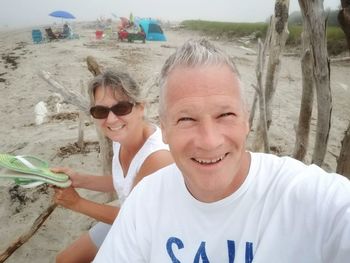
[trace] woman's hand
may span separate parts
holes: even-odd
[[[109,175],[97,176],[89,174],[75,172],[75,171],[67,167],[56,167],[49,169],[53,172],[58,173],[63,173],[69,176],[69,177],[72,182],[72,187],[77,188],[81,188],[96,191],[105,192],[109,192],[114,191],[113,181],[112,176]]]
[[[59,173],[63,173],[69,176],[69,177],[72,182],[72,186],[78,188],[80,187],[83,180],[84,180],[83,176],[71,169],[67,167],[55,167],[50,169],[52,172]]]
[[[71,186],[67,188],[62,188],[54,187],[55,194],[54,195],[54,202],[57,204],[69,209],[73,210],[77,210],[78,205],[81,198],[77,191]]]

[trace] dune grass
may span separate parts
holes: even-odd
[[[196,30],[215,37],[231,38],[249,36],[254,39],[260,38],[264,39],[266,35],[268,24],[266,23],[242,23],[220,22],[213,21],[195,20],[186,20],[182,22],[182,26],[190,30]],[[327,28],[327,39],[328,51],[330,55],[337,55],[347,50],[347,46],[344,33],[339,27],[332,26]],[[302,26],[292,25],[294,26],[289,26],[289,31],[290,33],[286,45],[293,47],[300,46],[301,40],[300,36],[302,31]]]
[[[182,22],[182,25],[186,28],[193,30],[201,31],[201,32],[212,35],[232,37],[240,37],[258,33],[261,36],[265,36],[267,29],[267,23],[241,23],[219,22],[212,21],[194,20],[187,20]]]

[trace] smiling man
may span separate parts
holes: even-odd
[[[158,171],[154,176],[145,178],[134,190],[128,198],[97,256],[94,262],[144,262],[175,263],[226,262],[230,263],[269,262],[337,262],[347,262],[350,257],[350,182],[340,175],[327,173],[315,165],[308,166],[291,158],[246,151],[246,140],[249,130],[244,93],[236,67],[230,57],[205,40],[189,40],[167,59],[162,70],[160,82],[160,117],[164,141],[169,144],[175,163]]]
[[[194,67],[188,66],[174,68],[168,76],[166,84],[167,88],[162,95],[163,99],[160,114],[164,131],[164,139],[170,146],[172,154],[176,161],[178,168],[182,171],[186,185],[190,193],[197,199],[203,202],[212,202],[220,200],[232,194],[242,183],[246,177],[249,168],[250,156],[245,149],[245,140],[249,132],[248,117],[242,97],[239,80],[236,74],[232,74],[232,67],[214,64],[203,67]]]

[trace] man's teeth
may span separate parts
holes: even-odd
[[[194,159],[194,160],[201,164],[211,164],[216,163],[224,159],[225,155],[223,156],[222,156],[216,159],[210,159],[212,160],[204,159],[196,159],[198,158]]]

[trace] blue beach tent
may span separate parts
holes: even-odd
[[[153,41],[166,41],[166,38],[162,29],[157,21],[153,19],[147,19],[143,18],[138,21],[139,25],[141,26],[144,31],[146,35],[146,40]]]

